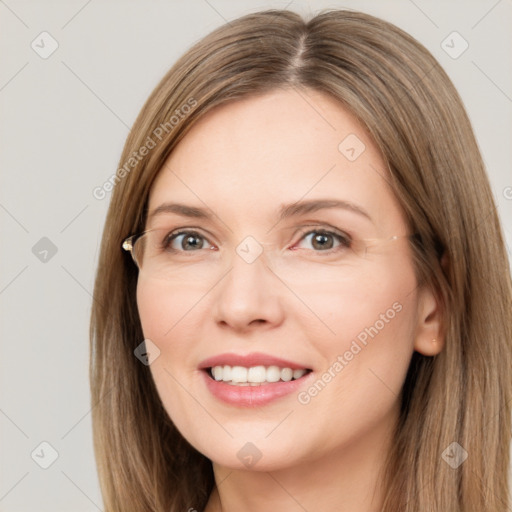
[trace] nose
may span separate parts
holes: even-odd
[[[246,332],[254,329],[271,328],[280,325],[284,319],[284,306],[282,295],[284,286],[274,274],[267,264],[266,260],[262,255],[254,261],[249,263],[235,253],[232,259],[230,270],[216,287],[216,295],[214,299],[213,313],[216,324],[223,328],[230,328],[239,332]]]

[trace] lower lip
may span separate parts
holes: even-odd
[[[265,383],[258,386],[243,386],[231,385],[221,381],[217,381],[210,377],[208,371],[203,371],[206,385],[211,393],[217,398],[226,403],[241,407],[257,407],[265,405],[273,401],[297,391],[313,373],[308,373],[299,379],[286,382],[282,381],[274,383]]]

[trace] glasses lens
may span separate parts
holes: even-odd
[[[132,256],[139,269],[143,268],[145,248],[147,244],[147,237],[148,233],[145,233],[136,239],[133,245],[132,252]]]

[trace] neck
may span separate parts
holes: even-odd
[[[290,467],[267,471],[252,471],[226,468],[213,464],[216,485],[204,512],[233,512],[243,510],[247,512],[261,512],[271,510],[280,510],[280,512],[300,512],[316,510],[335,510],[339,512],[380,512],[383,497],[381,487],[385,461],[391,444],[392,432],[388,429],[377,438],[370,440],[365,436],[346,446],[314,460],[309,459]]]

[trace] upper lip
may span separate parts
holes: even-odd
[[[199,364],[199,369],[206,369],[217,366],[223,366],[223,365],[248,367],[261,366],[277,366],[282,368],[301,369],[307,369],[309,368],[305,365],[263,353],[238,354],[234,353],[224,353],[206,359]]]

